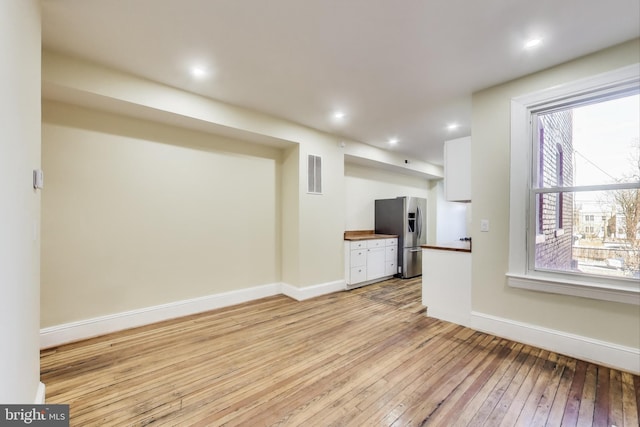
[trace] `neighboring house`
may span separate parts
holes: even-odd
[[[584,239],[603,238],[603,230],[607,229],[607,235],[611,235],[611,224],[616,224],[616,215],[611,213],[609,207],[596,203],[581,203],[576,207],[576,211],[574,225],[574,234],[578,237]]]
[[[564,270],[572,270],[573,200],[573,193],[549,193],[538,195],[537,208],[536,266],[553,269]],[[572,136],[573,128],[572,111],[560,111],[549,114],[540,115],[538,122],[538,186],[543,187],[570,186],[573,182],[573,141]]]
[[[627,239],[627,234],[624,226],[626,219],[625,214],[618,209],[614,210],[609,204],[590,203],[578,204],[574,217],[574,236],[578,239],[603,239],[604,242],[609,241],[623,241]]]

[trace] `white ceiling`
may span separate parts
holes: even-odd
[[[442,164],[442,142],[448,139],[471,134],[471,93],[640,36],[640,2],[636,0],[203,0],[42,0],[43,47],[88,59],[136,75],[219,100],[250,108],[354,140],[393,150],[419,160]],[[542,44],[534,50],[522,50],[523,42],[535,36],[544,38]],[[209,75],[199,81],[190,75],[191,66],[205,67]],[[342,110],[347,116],[339,121],[331,117],[334,110]],[[457,131],[447,131],[447,125],[454,122],[461,124]],[[393,148],[387,144],[391,136],[400,140]]]

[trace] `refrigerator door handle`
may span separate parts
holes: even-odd
[[[422,234],[422,224],[421,211],[419,206],[417,206],[416,209],[416,215],[417,225],[416,230],[417,228],[417,233],[418,239],[420,239]]]

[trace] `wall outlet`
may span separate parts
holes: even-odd
[[[483,219],[481,220],[480,221],[480,231],[483,232],[489,232],[489,220],[487,219]]]

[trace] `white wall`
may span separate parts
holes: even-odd
[[[630,304],[624,304],[510,288],[506,282],[509,252],[509,204],[510,102],[511,98],[625,66],[640,61],[640,44],[638,39],[533,75],[475,93],[473,97],[472,156],[472,176],[473,214],[472,228],[473,240],[472,307],[474,311],[510,321],[581,336],[590,339],[640,349],[640,307]],[[480,219],[489,219],[491,231],[479,233]]]
[[[470,204],[445,201],[443,181],[395,172],[346,161],[345,166],[345,230],[374,230],[374,201],[378,199],[393,198],[400,196],[411,196],[427,198],[427,243],[431,244],[440,243],[448,243],[468,235],[468,228],[470,221]]]
[[[280,226],[280,168],[282,150],[55,102],[43,102],[42,157],[47,182],[42,201],[42,326],[45,327],[183,300],[280,282],[281,273]]]
[[[469,236],[468,229],[468,224],[470,217],[469,213],[471,209],[471,203],[450,202],[445,199],[444,186],[444,181],[437,181],[435,190],[436,198],[436,234],[435,239],[437,244],[444,244],[457,241],[461,238]]]
[[[345,199],[345,230],[373,230],[375,225],[374,218],[374,201],[378,199],[393,198],[400,196],[409,196],[427,198],[428,205],[434,202],[430,198],[429,187],[430,183],[427,179],[415,176],[397,173],[347,162],[344,171]],[[428,221],[432,221],[436,218],[428,218]]]
[[[282,256],[282,282],[289,284],[295,284],[299,283],[300,272],[299,265],[299,231],[300,227],[299,212],[299,201],[301,196],[299,186],[300,166],[299,162],[300,154],[299,146],[295,145],[285,151],[283,155],[281,188],[282,192],[281,214],[282,232],[281,244]]]
[[[344,197],[344,167],[343,152],[338,148],[336,139],[327,135],[322,138],[314,138],[305,140],[300,146],[299,171],[300,194],[299,201],[299,262],[300,274],[298,283],[291,283],[299,287],[340,282],[344,285],[343,269]],[[307,177],[308,155],[318,155],[322,157],[322,194],[308,194]],[[283,227],[289,226],[283,223]]]
[[[44,50],[42,60],[42,76],[44,97],[107,110],[160,122],[169,122],[181,127],[196,128],[210,133],[231,134],[237,139],[299,146],[297,150],[288,151],[280,179],[285,190],[281,208],[283,212],[294,212],[294,224],[282,224],[281,246],[284,254],[295,254],[294,259],[288,258],[282,262],[283,275],[290,286],[301,287],[343,281],[343,267],[342,234],[344,230],[343,152],[336,137],[277,118],[196,95],[78,59],[50,52]],[[320,154],[325,164],[323,180],[324,191],[321,197],[306,194],[306,154]],[[289,192],[294,186],[299,194],[294,195]]]
[[[32,170],[40,167],[40,22],[38,0],[8,0],[0,2],[0,113],[0,204],[0,326],[2,344],[0,352],[0,403],[36,403],[39,381],[39,222],[40,193],[32,188]]]

